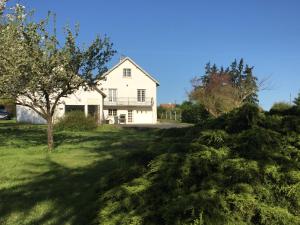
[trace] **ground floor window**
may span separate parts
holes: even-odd
[[[84,112],[84,105],[65,105],[65,112],[68,113],[66,112],[76,111],[80,111]]]
[[[128,110],[128,122],[131,123],[133,122],[133,114],[132,110]]]
[[[111,116],[117,116],[117,109],[108,109],[108,115]]]

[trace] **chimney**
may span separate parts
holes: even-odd
[[[125,57],[126,59],[126,56],[122,54],[121,53],[120,60],[119,59],[120,63]]]

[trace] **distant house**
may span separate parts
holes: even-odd
[[[168,104],[160,104],[159,106],[164,109],[168,109],[166,110],[170,109],[168,110],[176,108],[176,104],[170,103],[166,103]]]
[[[139,124],[155,124],[157,121],[157,87],[159,86],[159,82],[152,76],[144,70],[131,59],[126,57],[104,74],[104,79],[100,81],[99,85],[91,90],[80,89],[73,94],[67,97],[62,99],[63,104],[58,106],[54,116],[57,119],[64,116],[68,112],[74,110],[81,110],[87,115],[91,115],[97,117],[100,123],[107,123],[114,124],[118,123]],[[17,106],[17,121],[19,122],[42,123],[47,122],[32,110],[24,106]]]

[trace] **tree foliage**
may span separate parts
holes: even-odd
[[[189,95],[190,99],[198,102],[204,105],[207,110],[215,117],[239,107],[246,103],[258,104],[257,94],[259,87],[257,83],[257,78],[253,74],[253,67],[244,64],[243,58],[238,62],[235,60],[231,65],[225,69],[223,67],[219,68],[215,65],[207,64],[205,68],[205,74],[200,77],[196,77],[191,81],[192,85],[192,90]]]
[[[273,104],[270,110],[270,113],[273,114],[284,114],[286,111],[291,109],[292,107],[292,105],[286,102],[277,102]]]
[[[6,7],[7,0],[0,0],[0,16],[2,16]]]
[[[86,48],[82,48],[78,47],[76,40],[78,36],[78,29],[74,32],[66,26],[64,42],[59,41],[56,32],[56,28],[49,30],[50,25],[51,14],[45,19],[38,22],[33,21],[32,16],[29,17],[24,7],[18,4],[11,13],[5,14],[2,18],[2,23],[5,28],[1,29],[0,38],[0,94],[16,100],[17,104],[29,107],[47,121],[48,127],[48,145],[49,149],[53,149],[53,117],[57,106],[61,103],[61,99],[73,93],[81,87],[88,89],[93,87],[107,69],[106,65],[115,52],[112,48],[112,44],[107,37],[101,38],[99,36]]]
[[[293,103],[297,106],[299,107],[300,105],[300,92],[299,92],[297,97],[294,99]]]
[[[204,107],[203,105],[196,103],[189,102],[185,101],[187,102],[183,102],[181,106],[180,105],[182,116],[182,122],[191,123],[197,124],[202,123],[210,117],[208,116],[210,116],[208,112]]]

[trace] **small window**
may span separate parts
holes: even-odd
[[[86,106],[82,105],[65,105],[65,110],[66,114],[68,112],[75,111],[79,111],[83,112],[85,111],[84,108]]]
[[[129,68],[124,68],[123,71],[123,77],[131,77],[131,69]]]
[[[128,110],[128,122],[131,123],[133,122],[133,111],[132,110]]]
[[[108,115],[111,116],[117,116],[117,109],[109,109],[108,111]]]

